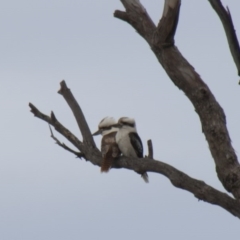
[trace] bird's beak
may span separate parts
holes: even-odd
[[[101,134],[102,132],[102,130],[100,128],[99,130],[92,134],[92,136],[96,136]]]

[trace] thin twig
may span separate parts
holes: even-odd
[[[83,158],[82,157],[84,158],[84,154],[80,153],[82,152],[77,152],[73,150],[63,143],[62,143],[55,137],[51,128],[50,124],[49,123],[49,128],[51,133],[51,137],[56,141],[56,145],[57,144],[66,150],[74,154],[79,158]]]
[[[34,116],[39,118],[43,120],[51,125],[61,134],[67,139],[78,149],[82,152],[84,151],[84,146],[82,142],[78,140],[78,138],[73,134],[58,121],[55,116],[53,112],[51,112],[51,117],[48,116],[42,113],[31,103],[29,103],[29,107],[32,109],[30,110],[34,115]]]

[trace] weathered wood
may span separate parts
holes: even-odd
[[[174,36],[179,15],[181,0],[165,0],[165,5],[162,18],[156,28],[152,23],[152,21],[146,11],[138,10],[143,8],[139,1],[134,1],[134,8],[130,0],[121,0],[121,1],[126,9],[125,18],[130,25],[147,41],[158,60],[174,84],[185,93],[195,108],[195,110],[199,116],[206,139],[213,158],[215,162],[217,174],[225,189],[233,194],[235,198],[240,199],[240,166],[234,150],[231,144],[231,140],[226,125],[226,118],[223,110],[208,87],[187,60],[182,55],[174,44]],[[117,10],[114,15],[114,16],[118,18],[119,14]],[[144,26],[150,26],[147,28]]]
[[[83,142],[94,148],[96,146],[93,138],[87,123],[82,111],[78,103],[74,97],[70,90],[67,86],[64,80],[60,82],[61,89],[57,92],[62,95],[68,104],[72,111],[78,125],[83,137]]]

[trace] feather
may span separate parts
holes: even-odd
[[[143,158],[143,147],[142,142],[139,136],[136,132],[131,132],[129,133],[130,141],[135,151],[138,158]]]
[[[115,138],[116,132],[112,132],[108,134],[104,136],[103,136],[101,144],[101,151],[103,159],[102,161],[101,168],[101,172],[108,172],[111,167],[113,162],[116,158],[120,156],[121,153],[116,142],[115,143]]]

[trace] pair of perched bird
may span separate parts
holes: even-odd
[[[143,147],[142,142],[137,132],[136,128],[136,124],[134,119],[126,117],[120,118],[117,123],[114,118],[110,117],[105,117],[107,118],[102,119],[98,126],[98,130],[93,135],[93,136],[101,134],[102,136],[101,147],[101,151],[103,159],[101,166],[101,172],[108,172],[111,167],[113,161],[117,158],[122,154],[126,157],[143,158]],[[146,172],[142,172],[144,173],[140,173],[145,182],[148,182],[148,176]]]

